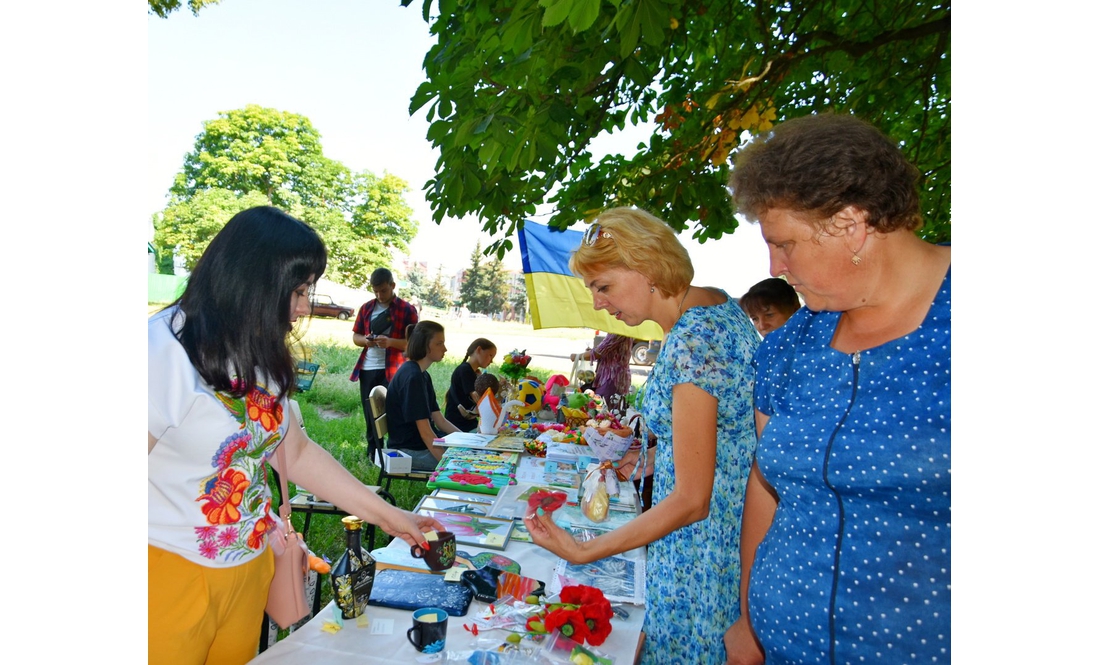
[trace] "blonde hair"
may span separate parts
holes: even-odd
[[[651,213],[632,207],[618,207],[604,211],[591,223],[600,225],[599,235],[591,246],[583,242],[570,258],[570,270],[582,277],[605,269],[624,268],[643,274],[665,297],[671,297],[687,288],[694,276],[694,270],[688,254],[671,227]],[[610,239],[604,236],[605,231],[611,235]]]

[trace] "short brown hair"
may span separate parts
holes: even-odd
[[[922,224],[917,183],[919,172],[905,157],[895,143],[869,123],[850,115],[827,113],[796,118],[777,125],[770,136],[757,138],[737,154],[730,182],[735,208],[744,215],[756,220],[769,209],[784,208],[822,219],[828,218],[851,204],[867,213],[867,225],[883,233],[900,229],[917,230]]]
[[[778,278],[769,278],[755,284],[739,299],[738,303],[742,310],[751,316],[772,307],[786,316],[790,316],[801,307],[797,293],[785,280]]]
[[[591,223],[600,225],[599,236],[591,246],[583,243],[573,254],[570,260],[570,269],[580,277],[602,269],[625,268],[642,274],[668,298],[689,287],[694,274],[690,257],[672,229],[666,223],[650,213],[634,207],[618,207],[604,211]],[[605,232],[610,233],[610,238],[604,237]]]

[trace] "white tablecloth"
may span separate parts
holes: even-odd
[[[389,634],[372,634],[369,627],[358,628],[354,620],[345,620],[343,629],[333,635],[320,630],[324,620],[333,618],[334,604],[330,602],[309,622],[258,656],[252,663],[270,665],[323,664],[330,665],[373,663],[414,663],[423,656],[407,641],[406,632],[411,626],[411,612],[368,605],[367,617],[376,624],[382,619],[393,619],[393,631]],[[635,661],[645,607],[624,605],[630,616],[626,621],[617,617],[612,620],[613,631],[599,650],[614,657],[617,665],[629,665]],[[510,542],[503,553],[520,564],[522,574],[549,583],[559,558],[544,549],[531,543]],[[465,617],[449,617],[445,652],[472,650],[475,637],[462,626],[486,610],[486,603],[474,600]],[[460,544],[459,549],[475,554],[487,550]],[[395,539],[389,547],[408,548],[403,541]],[[631,557],[644,557],[644,549],[629,552]],[[487,634],[499,633],[502,641],[507,633],[497,630]],[[330,584],[326,575],[322,583]]]

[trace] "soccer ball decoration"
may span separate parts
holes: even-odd
[[[539,411],[542,406],[543,389],[539,382],[529,379],[523,379],[517,382],[515,391],[513,394],[513,399],[517,400],[522,404],[515,409],[521,415],[526,415],[530,413]]]

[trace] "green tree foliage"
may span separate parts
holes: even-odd
[[[435,278],[429,286],[425,296],[424,304],[431,307],[440,309],[449,310],[454,304],[451,299],[451,294],[442,273],[442,266],[437,271]]]
[[[411,99],[410,112],[427,106],[428,138],[441,152],[435,175],[424,187],[436,222],[473,213],[496,239],[488,251],[511,249],[510,234],[546,200],[556,209],[549,223],[564,228],[611,205],[640,205],[703,240],[733,232],[737,225],[726,188],[732,156],[745,137],[764,132],[780,120],[820,111],[852,112],[872,122],[897,141],[921,171],[926,237],[937,240],[950,237],[950,4],[943,0],[852,0],[769,2],[754,0],[516,0],[492,3],[465,0],[438,0],[438,17],[429,18],[431,0],[425,0],[423,12],[438,40],[423,60],[427,78]],[[659,129],[634,155],[609,155],[596,163],[590,145],[596,136],[653,120]]]
[[[426,272],[418,265],[414,265],[408,272],[406,276],[406,285],[402,287],[403,298],[410,301],[416,300],[424,304],[427,300],[427,295],[429,288],[428,278]]]
[[[252,105],[219,114],[219,118],[206,122],[171,189],[169,206],[154,219],[154,243],[163,256],[181,255],[189,269],[204,250],[212,237],[236,211],[255,205],[275,205],[314,227],[325,241],[329,251],[328,278],[357,289],[366,285],[374,268],[392,265],[392,250],[408,251],[408,241],[417,234],[418,226],[404,197],[409,188],[407,182],[392,174],[375,175],[367,171],[354,173],[341,163],[324,156],[319,133],[305,116]]]
[[[324,157],[319,133],[305,116],[247,104],[245,108],[220,113],[218,118],[203,123],[203,131],[196,138],[194,149],[185,156],[184,164],[170,191],[173,196],[185,198],[205,189],[218,187],[242,194],[252,191],[260,192],[275,206],[288,209],[296,205],[323,206],[336,200],[343,190],[354,186],[353,179],[344,165]]]
[[[484,255],[479,241],[471,255],[471,265],[465,272],[464,278],[459,290],[461,304],[472,312],[487,313],[490,298],[489,291],[487,266],[482,265]]]
[[[500,259],[493,256],[486,267],[485,282],[485,291],[487,295],[485,314],[495,314],[503,311],[508,301],[509,287],[509,277]]]
[[[149,0],[149,13],[164,18],[181,7],[182,0]],[[197,16],[200,10],[204,7],[210,5],[218,4],[221,0],[188,0],[187,4],[193,15]]]
[[[460,287],[460,302],[471,311],[490,315],[503,311],[509,290],[508,277],[499,258],[486,259],[479,241],[471,256],[471,266],[467,269],[463,283]]]
[[[269,205],[268,201],[259,191],[240,194],[221,188],[198,191],[194,196],[176,201],[161,212],[154,215],[154,242],[160,258],[157,271],[163,274],[173,274],[173,254],[181,257],[187,270],[191,271],[209,243],[213,238],[235,214],[245,209],[259,205]]]

